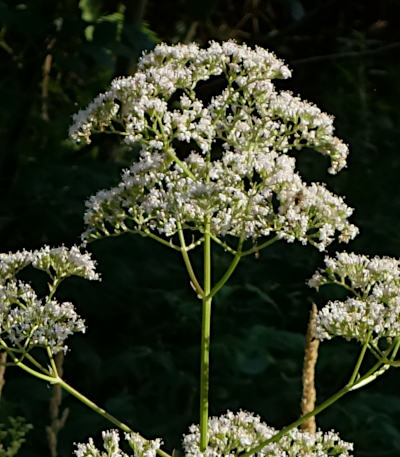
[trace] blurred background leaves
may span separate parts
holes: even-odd
[[[293,70],[293,79],[278,82],[280,88],[293,90],[336,117],[337,134],[350,144],[351,154],[348,168],[337,176],[327,176],[325,159],[311,152],[298,155],[299,169],[308,180],[324,181],[356,209],[353,219],[362,232],[348,249],[364,253],[400,256],[400,157],[399,153],[400,101],[400,5],[398,1],[316,0],[163,0],[112,1],[108,0],[0,0],[0,235],[2,251],[79,242],[85,201],[93,192],[116,184],[121,169],[127,166],[133,153],[112,138],[96,138],[90,146],[76,147],[67,138],[72,115],[106,87],[114,76],[131,74],[142,51],[153,47],[158,41],[179,42],[234,39],[264,46],[285,60]],[[60,295],[75,302],[88,325],[87,335],[74,337],[65,364],[65,379],[147,437],[163,436],[168,450],[180,446],[181,434],[197,419],[200,324],[200,310],[177,254],[147,239],[124,236],[91,244],[104,281],[95,285],[75,278],[62,285]],[[299,415],[304,335],[311,301],[325,302],[329,293],[315,294],[304,284],[324,257],[309,246],[275,244],[256,258],[246,258],[215,301],[213,320],[211,413],[241,408],[257,412],[272,426],[281,427]],[[355,442],[356,457],[398,456],[400,439],[399,373],[394,369],[368,388],[343,399],[316,420],[323,429],[337,428],[343,438]],[[49,455],[44,429],[49,422],[48,406],[52,388],[13,369],[8,369],[0,409],[0,419],[19,414],[35,425],[19,455],[29,457]],[[346,382],[359,347],[340,340],[322,344],[318,366],[318,397],[323,400]],[[70,407],[70,415],[59,435],[59,456],[71,456],[74,441],[84,441],[111,426],[66,395],[62,405]],[[216,275],[229,260],[217,247],[213,259]],[[334,244],[329,253],[344,247]]]

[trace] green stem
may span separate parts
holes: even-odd
[[[127,433],[133,433],[133,430],[128,426],[114,417],[102,408],[97,405],[85,396],[79,392],[63,380],[58,377],[57,383],[59,386],[72,395],[84,404],[103,417],[115,425],[123,431]],[[160,449],[155,452],[161,457],[172,457],[167,453]]]
[[[67,383],[59,377],[49,376],[44,375],[34,370],[22,363],[15,364],[25,371],[40,379],[44,380],[52,384],[58,385],[76,398],[84,404],[109,421],[118,427],[123,431],[127,433],[132,433],[133,431],[125,424],[120,421],[90,400]],[[157,453],[160,457],[171,457],[168,453],[158,448]]]
[[[180,251],[181,249],[177,246],[172,243],[148,231],[134,230],[132,230],[133,233],[137,233],[144,237],[149,237],[156,241],[157,241],[165,246],[166,246],[175,250]]]
[[[389,359],[387,359],[384,357],[380,359],[386,366],[386,364],[391,366],[398,367],[400,366],[400,361],[394,361],[395,358],[400,347],[400,339],[396,339],[393,345],[394,346],[393,351]]]
[[[51,366],[54,376],[54,377],[58,377],[58,372],[57,367],[54,360],[51,350],[48,345],[47,347],[46,345],[46,349],[50,362]]]
[[[217,292],[222,288],[229,279],[233,273],[241,258],[241,249],[243,242],[243,238],[240,238],[238,247],[235,255],[231,263],[226,271],[219,281],[217,282],[210,292],[210,297],[214,297]]]
[[[188,169],[186,165],[180,160],[172,150],[173,149],[169,149],[168,148],[167,153],[172,160],[180,166],[186,175],[195,181],[196,179],[192,172]]]
[[[234,255],[236,254],[236,251],[228,245],[220,240],[219,238],[211,234],[210,236],[212,240],[221,246],[224,250],[229,252]]]
[[[106,419],[115,425],[123,431],[127,433],[131,433],[132,431],[129,426],[123,423],[107,412],[102,408],[97,405],[85,396],[79,392],[63,380],[58,378],[57,384],[66,391],[72,395],[76,398],[81,402]]]
[[[199,297],[204,297],[204,292],[201,286],[198,281],[192,266],[190,260],[188,253],[181,224],[179,222],[177,223],[178,229],[178,233],[181,246],[181,253],[188,273],[194,288],[196,292]]]
[[[384,363],[389,362],[389,360],[385,358],[385,357],[377,348],[370,344],[369,343],[368,348],[370,351],[378,361],[383,361]]]
[[[58,381],[58,379],[52,376],[46,375],[39,372],[33,369],[21,362],[14,358],[15,365],[19,367],[30,374],[36,377],[52,384],[56,384]]]
[[[130,427],[120,421],[79,392],[58,376],[49,376],[41,373],[31,368],[18,360],[11,354],[12,358],[14,359],[15,365],[19,367],[28,373],[38,378],[55,385],[58,385],[76,398],[84,404],[109,421],[118,427],[123,431],[127,433],[133,433]],[[155,452],[161,457],[173,457],[166,452],[160,449]],[[54,361],[50,351],[49,352],[49,357]],[[54,372],[57,373],[56,367]]]
[[[349,387],[344,387],[325,401],[318,406],[312,411],[301,417],[289,425],[284,428],[279,432],[269,439],[262,442],[257,446],[246,452],[240,455],[240,457],[248,457],[259,452],[266,446],[271,443],[276,442],[291,430],[301,425],[305,421],[321,412],[348,392],[349,392]]]
[[[397,338],[395,341],[394,348],[391,356],[390,359],[392,361],[394,360],[400,348],[400,338]]]
[[[241,256],[243,257],[259,251],[275,242],[279,239],[276,235],[275,237],[266,241],[260,245],[257,245],[250,249],[246,251],[242,252]]]
[[[301,417],[292,423],[285,427],[279,432],[267,440],[263,441],[259,445],[240,455],[240,457],[248,457],[259,452],[266,446],[271,443],[276,442],[290,431],[297,427],[310,418],[320,413],[347,393],[364,386],[370,383],[390,367],[386,365],[382,366],[382,363],[377,363],[364,375],[356,382],[352,384],[349,383],[344,387],[319,405],[312,411]],[[360,356],[357,363],[360,359]]]
[[[58,278],[53,280],[55,281],[49,287],[49,294],[47,300],[49,302],[50,302],[54,295],[58,287],[65,278]]]
[[[205,451],[208,443],[208,411],[209,373],[210,328],[211,318],[211,308],[212,296],[210,295],[211,287],[211,250],[210,227],[210,218],[208,215],[205,222],[204,239],[204,293],[202,303],[202,325],[201,348],[200,384],[200,452]]]
[[[352,374],[348,383],[348,385],[353,385],[355,380],[356,380],[358,374],[368,346],[371,334],[370,334],[367,339],[367,340],[362,347],[361,351],[359,356]]]
[[[202,244],[204,240],[203,237],[202,237],[195,241],[194,241],[188,245],[186,245],[186,248],[187,252],[188,252],[193,249]]]
[[[354,294],[355,296],[360,297],[360,294],[353,288],[345,283],[343,278],[343,280],[339,282],[340,281],[332,281],[335,283],[346,289]]]
[[[400,339],[396,339],[392,346],[393,350],[391,355],[389,359],[389,363],[385,363],[384,359],[379,361],[353,386],[351,390],[355,390],[371,382],[386,371],[392,366],[394,360],[400,347]]]
[[[33,357],[27,352],[26,354],[25,352],[25,358],[31,362],[34,365],[46,374],[47,373],[49,373],[49,371],[45,368]]]
[[[13,361],[13,366],[17,365],[23,362],[24,358],[28,359],[31,363],[41,370],[45,375],[50,374],[48,370],[47,370],[38,362],[27,352],[22,348],[18,350],[8,347],[8,346],[2,338],[0,338],[0,345],[7,353]],[[21,357],[19,358],[15,357],[15,352],[21,353]]]

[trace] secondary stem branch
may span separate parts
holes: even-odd
[[[127,433],[133,433],[133,430],[128,426],[107,412],[67,383],[58,376],[45,375],[33,369],[21,362],[18,362],[14,356],[15,365],[32,375],[47,382],[60,387],[72,395],[84,404],[103,417],[115,425],[123,431]],[[161,457],[172,457],[170,454],[160,449],[155,452]]]
[[[368,338],[367,342],[363,345],[359,357],[357,361],[354,369],[348,384],[351,385],[353,385],[355,380],[356,380],[358,374],[367,349],[368,347],[369,339],[371,338]]]
[[[58,381],[58,385],[75,397],[87,406],[106,419],[115,425],[123,431],[127,433],[133,433],[133,430],[127,425],[120,421],[79,392],[60,378]],[[161,457],[171,457],[168,453],[160,449],[155,452]]]
[[[204,292],[201,286],[198,281],[192,266],[190,260],[188,253],[181,224],[178,221],[178,232],[181,248],[181,253],[188,273],[194,288],[200,298],[204,296]]]
[[[243,242],[243,238],[240,238],[238,247],[235,255],[231,263],[226,271],[219,281],[217,282],[210,292],[210,296],[213,297],[225,284],[229,279],[233,273],[241,258],[241,250]]]
[[[349,383],[344,387],[319,405],[312,411],[306,414],[284,428],[279,432],[269,439],[262,442],[258,445],[241,455],[240,457],[248,457],[262,450],[266,446],[271,443],[276,442],[290,431],[295,428],[301,425],[310,418],[318,414],[349,392],[353,391],[370,383],[387,370],[389,366],[378,362],[360,378],[357,382]],[[400,342],[398,342],[393,352],[395,357],[400,346]],[[363,355],[361,353],[356,365],[356,369],[360,359],[362,362]]]

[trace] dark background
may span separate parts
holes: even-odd
[[[317,154],[299,154],[299,167],[306,179],[324,181],[356,209],[353,219],[362,233],[347,249],[363,253],[400,256],[399,108],[400,104],[400,2],[396,0],[367,1],[313,0],[183,0],[147,1],[67,0],[29,1],[1,0],[0,9],[0,235],[2,251],[79,242],[85,200],[98,190],[117,184],[120,170],[129,163],[129,151],[122,152],[116,140],[103,137],[84,147],[73,146],[67,138],[72,114],[105,89],[114,76],[131,73],[142,50],[151,48],[158,42],[225,40],[230,38],[265,47],[284,59],[293,70],[293,78],[279,86],[294,91],[336,117],[337,134],[350,145],[349,167],[333,178],[326,174],[326,161]],[[73,278],[63,285],[58,296],[74,301],[88,324],[88,334],[71,338],[65,365],[65,379],[147,437],[163,436],[167,451],[180,446],[181,435],[191,423],[197,422],[200,308],[189,286],[182,263],[175,253],[149,240],[131,235],[94,242],[90,247],[98,261],[103,280],[100,285]],[[323,304],[331,290],[316,295],[304,284],[324,257],[311,247],[279,243],[261,253],[260,259],[246,258],[215,301],[213,318],[211,414],[242,408],[259,413],[269,424],[279,428],[298,417],[304,337],[311,300]],[[344,398],[318,417],[319,427],[338,430],[344,440],[355,441],[356,457],[400,455],[400,416],[399,373],[394,369],[373,384]],[[15,369],[8,369],[0,409],[0,419],[12,414],[24,415],[35,427],[19,455],[28,457],[49,455],[44,428],[49,423],[48,410],[51,388]],[[318,366],[318,396],[321,401],[347,382],[359,347],[340,340],[322,344]],[[62,404],[70,408],[70,417],[59,435],[59,456],[71,456],[73,444],[112,426],[67,395]],[[230,260],[217,247],[212,260],[216,276]],[[328,249],[331,254],[348,246],[333,245]]]

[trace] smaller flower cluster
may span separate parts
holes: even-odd
[[[95,270],[95,263],[91,258],[89,253],[81,253],[78,247],[67,248],[63,246],[55,248],[45,246],[39,250],[31,251],[24,250],[13,253],[0,253],[0,328],[1,346],[6,347],[11,344],[13,348],[22,353],[27,352],[35,347],[49,347],[53,355],[62,350],[66,351],[65,341],[68,336],[76,332],[85,332],[85,326],[83,321],[76,312],[72,303],[68,302],[58,303],[53,297],[56,286],[65,278],[72,275],[79,276],[91,280],[100,279]],[[35,291],[30,284],[17,279],[17,273],[29,265],[47,272],[53,282],[50,286],[49,295],[43,299],[38,297]]]
[[[33,254],[31,251],[23,250],[12,253],[0,253],[0,284],[4,284],[10,279],[14,278],[17,273],[21,270],[27,266],[32,263],[33,258]]]
[[[76,457],[129,457],[129,455],[120,449],[120,437],[117,430],[111,430],[102,432],[103,443],[104,451],[99,450],[95,445],[93,439],[89,438],[88,443],[78,443],[75,452]],[[133,451],[133,457],[156,457],[156,452],[160,447],[162,443],[161,439],[147,440],[136,433],[125,433],[125,439]]]
[[[198,425],[192,425],[189,430],[190,434],[184,435],[183,444],[186,457],[234,457],[248,451],[274,436],[278,431],[261,421],[259,416],[243,411],[235,413],[229,411],[223,416],[209,418],[209,442],[205,451],[201,452],[199,447],[200,433]],[[342,457],[351,456],[349,452],[353,450],[353,445],[340,439],[336,433],[332,431],[325,433],[319,431],[314,434],[303,432],[297,429],[292,429],[277,442],[268,444],[254,455],[258,457],[296,457],[302,455],[309,457]]]
[[[73,304],[69,302],[59,303],[55,300],[40,300],[30,285],[22,282],[11,281],[5,286],[0,286],[0,316],[1,334],[15,347],[27,351],[36,346],[49,347],[53,354],[66,349],[64,342],[67,337],[75,332],[85,332],[84,322],[79,317],[74,308]]]
[[[49,246],[45,246],[41,249],[32,253],[32,265],[36,268],[47,272],[51,277],[61,279],[70,276],[78,276],[90,280],[99,280],[99,275],[95,270],[95,263],[91,258],[89,253],[82,253],[77,246],[72,246],[70,249],[63,246],[55,248],[50,248]]]
[[[400,261],[393,258],[376,256],[371,258],[365,255],[343,252],[337,253],[336,258],[326,257],[325,262],[325,268],[316,272],[310,280],[309,285],[317,289],[322,285],[331,283],[340,285],[350,291],[354,295],[342,301],[331,301],[318,312],[316,320],[316,334],[319,339],[330,339],[336,336],[341,336],[348,340],[355,339],[363,344],[369,341],[376,342],[381,338],[400,337]]]
[[[82,277],[89,280],[97,280],[101,277],[95,272],[96,264],[91,258],[89,253],[82,253],[76,245],[69,248],[64,246],[53,248],[45,246],[40,249],[32,251],[24,250],[18,251],[14,253],[0,253],[0,284],[4,284],[10,279],[15,278],[19,271],[31,264],[34,268],[42,270],[46,272],[54,279],[62,279],[72,275]]]

